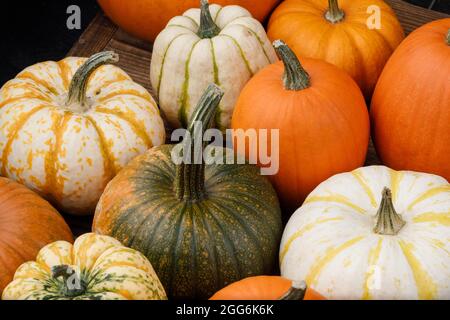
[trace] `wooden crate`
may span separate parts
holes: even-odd
[[[137,39],[130,36],[116,26],[106,17],[102,14],[98,14],[77,42],[68,53],[68,56],[82,56],[87,57],[102,50],[112,50],[120,55],[120,61],[117,65],[123,69],[137,82],[142,85],[148,90],[152,92],[150,81],[150,67],[152,44]],[[431,21],[449,17],[449,15],[429,10],[409,4],[400,0],[384,0],[392,6],[405,30],[407,35],[417,28]],[[79,235],[90,231],[92,221],[92,217],[79,217],[65,216],[75,235]],[[366,162],[367,165],[381,164],[379,159],[372,144],[371,144]]]

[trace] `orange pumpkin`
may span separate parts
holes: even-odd
[[[3,290],[12,279],[17,268],[25,262],[30,261],[35,259],[37,254],[41,248],[50,243],[61,240],[69,241],[73,241],[71,231],[57,211],[47,202],[25,187],[8,179],[0,177],[0,278],[0,297]]]
[[[324,297],[312,289],[306,287],[305,282],[294,282],[279,276],[258,276],[254,277],[250,277],[234,283],[217,292],[210,300],[325,300]]]
[[[281,41],[275,41],[275,47],[285,66],[281,62],[268,66],[259,73],[246,85],[239,98],[233,115],[232,124],[237,139],[244,140],[241,134],[239,138],[237,129],[256,129],[259,135],[254,139],[246,139],[246,156],[251,159],[249,151],[259,146],[264,133],[261,129],[279,129],[279,172],[271,177],[285,210],[295,210],[300,206],[308,194],[319,184],[335,174],[353,170],[364,164],[369,142],[369,116],[362,93],[354,81],[344,72],[338,68],[323,61],[304,58],[303,61],[304,69],[295,55],[289,47]],[[268,150],[276,149],[270,140],[271,134],[267,130]],[[242,142],[234,145],[238,153],[242,152]],[[265,163],[258,158],[259,164]]]
[[[325,60],[341,68],[351,75],[361,88],[366,98],[370,99],[379,76],[391,54],[404,38],[404,32],[392,9],[383,0],[286,0],[275,10],[269,22],[268,33],[270,40],[282,39],[291,47],[298,56],[315,58]],[[380,24],[376,25],[376,19],[379,11]]]
[[[140,38],[153,42],[172,17],[178,16],[190,8],[199,8],[200,0],[103,0],[97,0],[106,14],[106,15],[127,32]],[[215,3],[223,6],[228,5],[239,5],[250,11],[255,18],[262,21],[268,16],[279,0],[215,0],[211,0],[210,3]]]
[[[400,46],[389,61],[379,80],[373,98],[371,110],[374,138],[377,150],[383,162],[394,169],[399,170],[408,170],[431,173],[442,176],[450,181],[450,18],[432,22],[413,32]]]

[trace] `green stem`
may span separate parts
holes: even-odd
[[[76,105],[83,107],[86,105],[86,92],[88,83],[91,75],[95,71],[101,66],[106,64],[117,63],[119,60],[119,56],[115,53],[111,51],[107,51],[98,53],[90,57],[77,71],[73,77],[70,84],[68,97],[66,102],[66,106]]]
[[[299,60],[295,54],[284,42],[280,40],[276,40],[273,45],[279,57],[283,61],[285,68],[285,72],[283,78],[284,86],[286,90],[292,90],[297,91],[309,88],[311,85],[311,80],[309,75],[306,71],[302,66]]]
[[[211,15],[210,9],[209,8],[209,4],[208,0],[201,0],[200,26],[198,31],[198,35],[203,39],[208,38],[212,38],[216,36],[221,32],[220,28],[216,25]]]
[[[292,286],[286,294],[282,296],[279,300],[288,300],[297,301],[304,300],[306,294],[307,288],[307,284],[303,281],[299,282],[293,282]]]
[[[329,7],[325,15],[326,19],[333,24],[341,22],[345,17],[345,15],[344,11],[340,9],[338,4],[338,0],[329,0]]]
[[[224,93],[218,86],[211,84],[206,90],[199,102],[192,116],[188,129],[190,139],[185,139],[183,149],[183,151],[190,154],[190,162],[186,163],[187,157],[184,157],[184,161],[178,165],[174,184],[177,197],[179,200],[190,201],[198,201],[202,199],[206,196],[204,183],[205,177],[205,165],[202,158],[203,148],[203,138],[204,132],[212,127],[217,110]]]
[[[61,290],[61,294],[67,297],[71,298],[79,296],[85,293],[87,288],[85,283],[79,277],[73,269],[66,265],[60,265],[52,267],[52,277],[57,280],[59,277],[63,277],[63,284]]]
[[[402,228],[405,224],[405,222],[402,218],[396,211],[393,204],[391,190],[387,188],[383,189],[381,204],[376,216],[376,225],[374,229],[374,232],[381,235],[397,235]]]
[[[446,38],[447,45],[449,45],[450,47],[450,30],[449,28]]]

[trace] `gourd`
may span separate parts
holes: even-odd
[[[2,300],[165,300],[166,296],[164,290],[151,265],[141,253],[123,246],[116,240],[110,237],[92,234],[85,234],[78,238],[73,245],[64,241],[58,241],[45,246],[38,254],[35,261],[28,262],[19,267],[15,274],[14,280],[7,286],[2,296]]]
[[[279,141],[272,142],[269,132],[267,131],[268,150],[279,150],[279,169],[277,174],[269,176],[277,191],[284,209],[290,214],[300,206],[310,192],[323,181],[336,174],[356,169],[364,164],[369,142],[369,117],[366,104],[360,90],[354,81],[340,69],[326,62],[304,58],[301,64],[290,48],[283,41],[275,41],[275,47],[282,61],[265,68],[248,83],[239,97],[233,116],[232,127],[235,131],[235,141],[242,140],[242,136],[237,130],[256,130],[255,138],[248,141],[247,150],[239,150],[242,142],[234,144],[238,154],[244,153],[250,160],[253,156],[249,153],[264,142],[265,134],[263,130],[279,130]],[[265,165],[258,156],[258,161],[261,166]]]
[[[107,64],[117,62],[119,57],[114,52],[103,52],[92,56],[90,59],[70,57],[57,62],[42,62],[27,68],[14,79],[6,83],[0,91],[0,174],[26,185],[43,196],[58,208],[65,212],[80,215],[92,214],[96,204],[106,185],[124,165],[133,158],[153,146],[161,145],[165,140],[164,124],[156,104],[148,92],[141,86],[133,82],[125,72],[118,68]]]
[[[234,283],[219,291],[210,298],[210,300],[325,300],[322,296],[313,290],[307,287],[304,281],[294,282],[279,276],[257,276],[255,277],[250,277]]]
[[[216,162],[206,165],[204,161],[178,161],[172,154],[178,154],[178,146],[166,145],[151,150],[134,160],[111,181],[101,198],[95,214],[93,229],[97,233],[112,236],[129,246],[144,253],[153,265],[167,292],[169,297],[190,299],[199,298],[209,298],[215,292],[229,284],[249,276],[271,274],[276,263],[280,237],[282,232],[280,208],[276,194],[267,178],[260,175],[258,167],[246,164],[230,164],[229,151],[219,148],[212,149],[216,159],[224,158],[222,164]],[[223,93],[217,86],[211,85],[201,98],[188,130],[194,141],[188,140],[179,146],[189,145],[183,155],[191,155],[195,160],[200,155],[192,150],[202,139],[205,130],[210,128]]]
[[[198,0],[135,0],[131,1],[115,0],[98,0],[100,5],[109,18],[110,18],[122,28],[133,35],[148,41],[153,42],[157,36],[164,28],[171,18],[181,14],[187,10],[198,6]],[[255,18],[262,22],[268,16],[279,0],[266,0],[262,1],[246,0],[215,0],[212,2],[223,6],[234,5],[238,5],[243,7],[250,11]]]
[[[288,278],[303,279],[327,298],[332,299],[373,299],[377,300],[392,299],[450,299],[450,242],[448,236],[450,232],[450,185],[443,177],[410,171],[397,171],[381,166],[362,168],[352,172],[337,175],[324,182],[310,194],[305,203],[291,218],[284,232],[280,252],[281,275]]]
[[[271,40],[282,39],[290,46],[299,57],[305,57],[321,59],[331,63],[345,70],[359,85],[368,101],[370,100],[379,76],[392,53],[404,38],[404,32],[393,10],[383,0],[285,0],[275,11],[271,17],[268,28],[268,34]]]
[[[439,175],[450,181],[450,78],[450,18],[429,23],[413,32],[400,46],[389,61],[379,80],[374,95],[371,108],[371,117],[373,125],[373,135],[377,151],[383,163],[395,169],[420,171]]]
[[[217,5],[209,5],[207,0],[201,0],[201,9],[192,9],[187,11],[181,16],[174,17],[157,38],[154,44],[151,65],[151,83],[159,101],[160,106],[170,125],[174,128],[186,128],[198,101],[210,83],[214,83],[220,86],[224,91],[225,95],[216,114],[215,126],[223,131],[229,128],[233,109],[240,92],[249,79],[260,70],[277,59],[263,27],[246,9],[236,6],[221,7]]]
[[[56,210],[51,205],[36,194],[25,187],[8,179],[0,177],[0,261],[0,297],[3,290],[12,279],[14,275],[15,270],[23,263],[34,258],[40,249],[44,246],[55,241],[60,240],[73,241],[70,229]]]

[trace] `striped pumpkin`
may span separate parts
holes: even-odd
[[[112,236],[146,255],[154,267],[170,298],[210,298],[213,293],[234,282],[253,275],[271,274],[275,265],[281,233],[281,215],[277,196],[269,181],[259,174],[257,166],[226,164],[222,165],[184,164],[175,165],[171,156],[174,146],[165,145],[153,149],[133,161],[108,185],[97,207],[93,228],[95,232]],[[209,88],[192,119],[201,121],[205,129],[212,123],[221,95],[214,86]],[[194,121],[189,132],[194,133]]]
[[[88,59],[71,57],[58,62],[45,62],[34,65],[26,69],[15,78],[4,85],[0,92],[0,165],[1,175],[25,184],[45,197],[59,208],[69,213],[78,214],[87,214],[92,213],[99,198],[106,185],[127,162],[152,146],[161,145],[165,140],[164,126],[155,102],[145,89],[132,81],[126,73],[117,67],[105,64],[118,61],[118,56],[111,52],[103,52]]]
[[[276,55],[261,24],[253,18],[247,10],[238,6],[225,6],[213,5],[209,8],[208,1],[202,0],[202,8],[188,10],[184,15],[173,18],[168,25],[157,38],[154,44],[151,68],[151,83],[158,97],[160,105],[171,126],[175,128],[186,127],[198,101],[206,88],[211,82],[221,86],[226,93],[218,110],[215,121],[217,127],[223,130],[229,128],[234,105],[243,87],[253,75],[266,66],[276,61]]]
[[[2,300],[162,300],[166,299],[165,292],[150,263],[141,253],[123,246],[116,240],[110,237],[92,234],[85,234],[76,240],[74,245],[64,241],[55,242],[44,247],[37,256],[36,261],[25,263],[17,270],[13,281],[5,289],[2,296]]]
[[[405,171],[395,171],[388,168],[375,166],[360,169],[353,172],[336,175],[319,186],[307,199],[305,203],[293,216],[287,226],[282,239],[280,258],[282,275],[288,278],[305,279],[309,285],[330,299],[450,299],[450,184],[444,179],[434,175]]]

